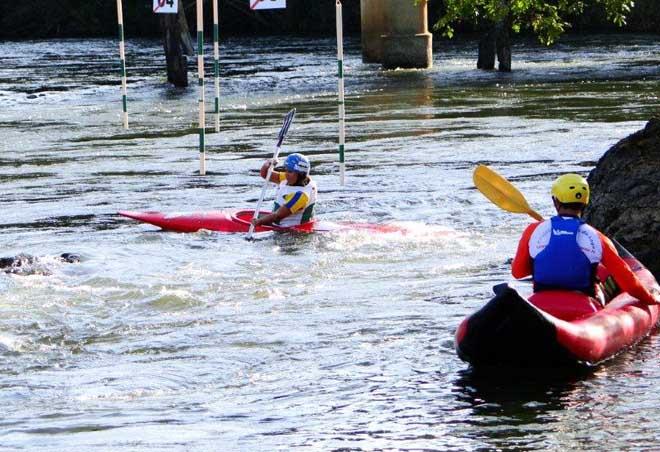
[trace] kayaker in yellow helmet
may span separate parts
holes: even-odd
[[[284,162],[284,172],[276,171],[271,172],[270,181],[279,185],[278,186],[272,213],[253,219],[252,223],[256,226],[273,224],[282,227],[289,227],[299,225],[310,221],[314,215],[314,208],[317,197],[317,188],[316,184],[309,175],[311,167],[309,159],[300,153],[295,153],[287,156]],[[261,177],[266,179],[270,165],[275,163],[271,160],[266,160],[260,170]]]
[[[592,296],[596,295],[596,271],[599,263],[604,265],[621,290],[647,304],[660,303],[660,295],[650,293],[619,255],[610,239],[581,219],[583,212],[589,201],[590,191],[587,181],[579,174],[565,174],[555,179],[551,190],[553,202],[557,212],[551,219],[529,225],[522,234],[515,257],[512,263],[512,275],[516,278],[523,278],[532,275],[535,291],[558,289],[581,291]]]

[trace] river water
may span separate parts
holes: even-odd
[[[0,447],[4,450],[243,450],[647,450],[660,448],[660,411],[654,398],[660,377],[657,335],[586,375],[560,376],[477,375],[455,356],[452,337],[460,320],[488,300],[493,285],[510,279],[507,263],[529,218],[500,211],[473,189],[471,170],[484,161],[516,183],[542,215],[550,215],[549,184],[557,174],[571,170],[587,174],[610,145],[640,128],[659,110],[660,44],[656,36],[569,37],[550,49],[528,42],[515,45],[513,74],[475,71],[475,41],[437,42],[432,71],[384,71],[361,62],[358,39],[346,41],[347,137],[347,185],[338,181],[335,43],[333,39],[231,39],[222,42],[221,132],[207,134],[207,176],[199,177],[196,126],[197,88],[193,71],[189,90],[166,87],[159,41],[127,41],[130,130],[121,129],[117,45],[115,40],[74,40],[0,43],[0,206],[1,256],[29,253],[39,260],[23,274],[0,275]],[[116,215],[122,209],[177,212],[254,206],[262,186],[256,170],[272,154],[283,115],[293,106],[299,111],[282,151],[308,153],[320,188],[319,217],[332,221],[351,220],[404,225],[408,234],[343,233],[307,236],[275,235],[251,243],[237,235],[164,233]],[[54,257],[63,252],[80,253],[81,263],[65,264]],[[209,78],[207,98],[212,105],[212,82]]]

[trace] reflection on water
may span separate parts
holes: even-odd
[[[130,131],[120,129],[116,43],[112,40],[1,42],[0,97],[4,105],[0,120],[0,222],[2,255],[56,256],[67,250],[83,256],[78,264],[43,260],[47,273],[0,276],[0,402],[5,409],[0,424],[0,448],[50,450],[215,450],[220,442],[226,450],[318,449],[323,450],[640,450],[656,448],[659,413],[652,396],[658,375],[657,335],[588,375],[476,375],[458,360],[453,349],[453,332],[462,318],[489,300],[492,286],[509,278],[507,262],[528,219],[499,211],[474,189],[470,173],[476,164],[486,162],[515,182],[543,215],[550,213],[548,186],[555,175],[567,171],[588,172],[609,146],[642,126],[658,110],[658,42],[653,36],[571,37],[551,49],[524,42],[515,45],[513,74],[474,71],[476,42],[437,40],[432,71],[387,71],[361,63],[357,39],[349,39],[346,48],[348,186],[339,186],[336,151],[337,123],[335,42],[331,39],[231,39],[222,43],[221,133],[207,132],[208,177],[199,177],[196,126],[197,88],[175,89],[164,86],[160,41],[128,40]],[[404,227],[407,233],[376,234],[366,231],[310,235],[264,234],[251,243],[236,235],[164,233],[117,216],[119,209],[177,212],[254,206],[261,186],[257,171],[263,159],[270,157],[284,113],[294,106],[299,111],[282,151],[310,154],[320,191],[318,214],[323,220],[383,223]]]
[[[533,401],[537,407],[543,406],[548,410],[563,409],[562,399],[578,384],[589,380],[594,371],[581,369],[529,370],[513,370],[504,368],[500,369],[480,370],[470,368],[459,373],[459,377],[455,383],[455,391],[458,399],[470,403],[478,415],[493,415],[499,412],[506,414],[507,410],[514,411]]]

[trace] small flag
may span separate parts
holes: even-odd
[[[176,14],[178,11],[178,0],[153,0],[153,13],[171,13]]]
[[[286,0],[250,0],[250,9],[254,10],[277,9],[286,8]]]

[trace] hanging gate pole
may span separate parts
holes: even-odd
[[[336,0],[336,16],[337,38],[338,81],[338,105],[339,127],[339,143],[338,147],[340,170],[340,184],[342,187],[345,183],[345,126],[345,100],[344,89],[343,66],[343,27],[342,4],[340,0]]]
[[[199,140],[200,162],[200,175],[206,175],[205,149],[205,106],[204,83],[204,51],[203,47],[204,43],[203,20],[203,0],[197,0],[196,4],[197,10],[197,19],[198,63],[199,93]]]
[[[220,87],[219,64],[219,31],[218,8],[218,0],[213,0],[214,37],[214,65],[215,87],[215,131],[220,132],[219,116],[220,117],[219,105],[220,99]]]
[[[126,75],[125,52],[124,32],[123,21],[123,15],[122,0],[117,0],[118,31],[119,37],[119,47],[121,70],[121,82],[122,104],[122,112],[121,116],[124,129],[128,129],[127,94],[127,79]]]

